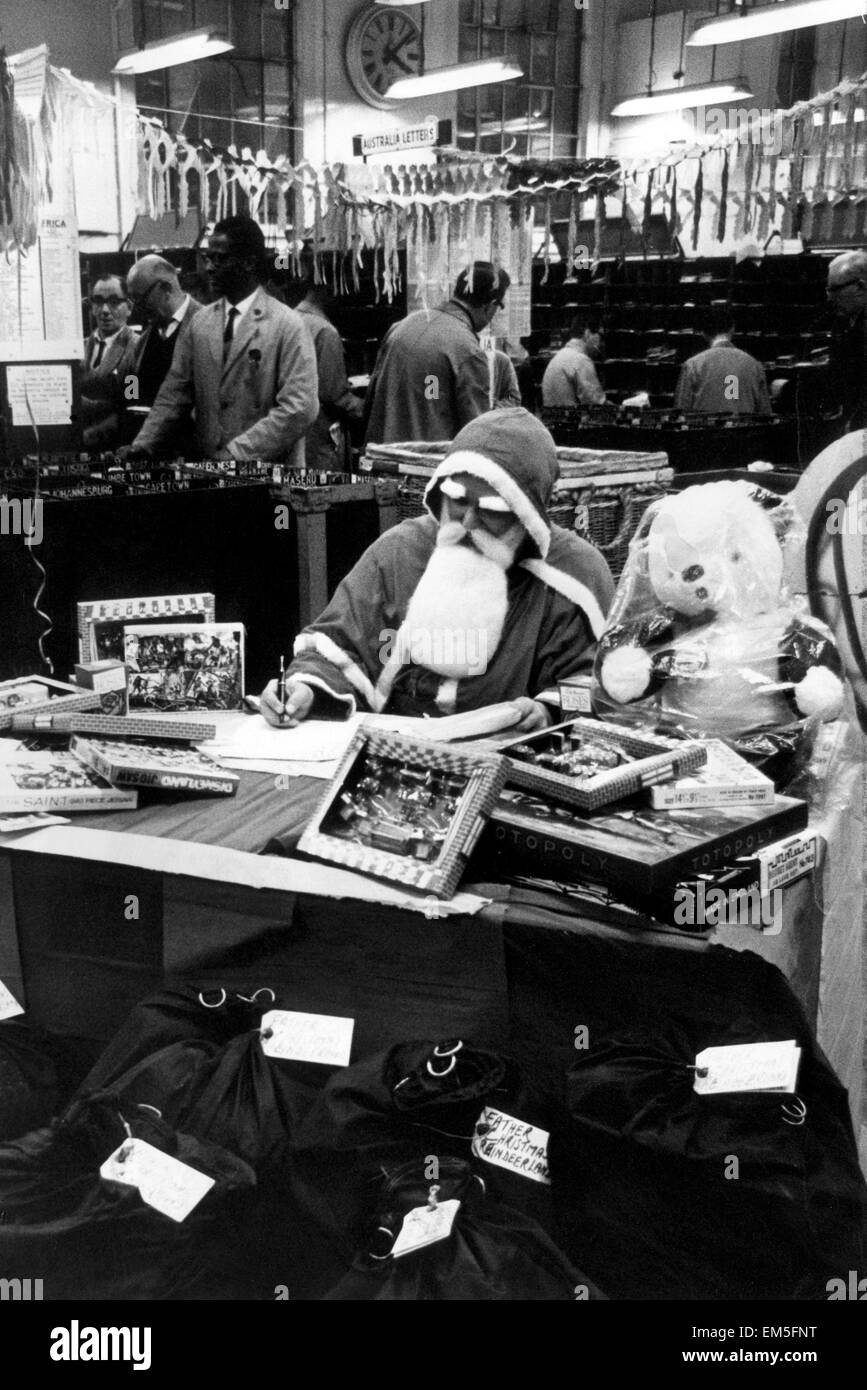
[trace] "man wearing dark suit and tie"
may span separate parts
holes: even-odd
[[[185,422],[194,408],[198,450],[202,458],[285,459],[295,468],[303,464],[304,435],[319,411],[315,349],[299,315],[265,293],[261,286],[266,249],[262,230],[250,217],[238,216],[216,223],[205,257],[211,290],[220,298],[197,313],[181,331],[171,365],[147,419],[128,450],[133,456],[158,453],[177,425]]]
[[[96,328],[86,340],[81,378],[83,441],[86,448],[94,450],[109,450],[118,445],[122,396],[122,367],[136,341],[136,333],[126,325],[131,309],[125,286],[121,277],[110,275],[99,278],[93,289],[90,302]]]
[[[127,287],[131,304],[148,323],[128,355],[123,368],[125,401],[127,413],[126,441],[134,437],[143,422],[129,407],[151,408],[172,363],[181,330],[202,307],[201,303],[182,290],[176,268],[160,255],[149,254],[137,261],[127,276]],[[186,428],[180,426],[168,451],[193,458],[196,453],[195,430],[190,423]]]

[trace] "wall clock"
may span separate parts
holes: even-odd
[[[347,71],[355,89],[368,104],[383,109],[390,109],[396,103],[384,95],[388,87],[399,78],[419,75],[423,70],[423,53],[420,27],[412,17],[402,9],[369,4],[358,13],[348,28],[345,41],[345,52]]]

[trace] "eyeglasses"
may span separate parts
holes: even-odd
[[[90,301],[93,307],[98,308],[105,306],[116,309],[121,305],[127,302],[125,298],[120,296],[112,295],[106,297],[93,295]]]
[[[855,285],[859,285],[863,287],[863,282],[858,279],[851,279],[836,285],[829,285],[826,290],[826,294],[830,296],[838,293],[847,288]]]
[[[160,282],[155,280],[142,295],[130,295],[130,301],[136,310],[144,309],[147,305],[149,298],[153,291],[159,287]]]

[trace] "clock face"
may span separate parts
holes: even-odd
[[[411,16],[402,10],[373,4],[361,11],[349,28],[346,40],[346,57],[348,73],[357,91],[369,104],[382,108],[389,108],[395,103],[385,95],[390,85],[399,78],[419,75],[423,69],[421,34],[419,27]]]

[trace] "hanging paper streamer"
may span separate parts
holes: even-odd
[[[744,236],[748,234],[751,228],[753,185],[756,168],[761,169],[761,144],[758,148],[758,157],[756,157],[756,148],[750,139],[746,147],[743,169],[743,211],[740,229],[740,235]]]
[[[569,205],[569,215],[567,239],[567,274],[572,274],[575,267],[576,249],[578,234],[578,196],[574,193],[570,196]]]
[[[692,250],[696,250],[698,245],[703,191],[703,162],[700,156],[698,163],[698,169],[693,196]]]
[[[727,208],[729,173],[729,152],[727,148],[724,153],[720,181],[719,209],[717,235],[717,240],[722,243],[725,238],[727,215]]]
[[[598,264],[601,258],[605,203],[605,193],[600,189],[596,192],[595,205],[593,258],[594,266]]]
[[[799,118],[794,125],[794,136],[790,166],[789,189],[785,203],[784,236],[795,236],[799,220],[799,205],[804,169],[804,155],[803,151],[804,135],[804,120]]]
[[[655,171],[653,168],[648,175],[647,184],[644,202],[642,229],[643,243],[643,252],[646,258],[647,250],[647,241],[650,237],[651,227],[652,202]]]
[[[680,219],[678,207],[678,193],[677,164],[669,168],[670,183],[668,223],[669,233],[672,238],[678,235],[680,228]]]
[[[851,94],[843,101],[842,108],[844,118],[841,156],[839,170],[839,191],[848,194],[853,188],[852,168],[855,149],[856,129],[856,98]]]

